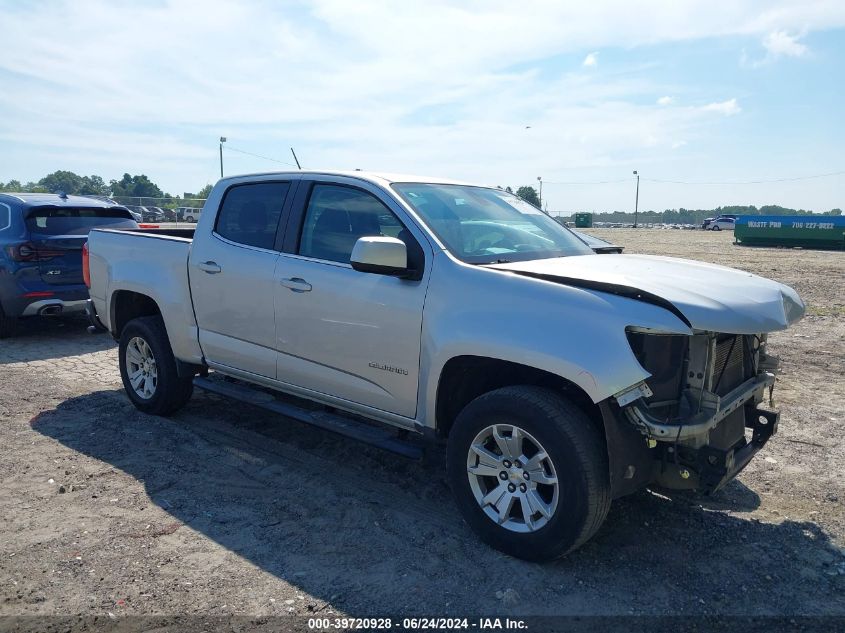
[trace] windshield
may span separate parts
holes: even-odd
[[[460,185],[397,183],[392,186],[455,256],[467,263],[480,264],[500,263],[574,255],[592,254],[592,250],[556,221],[532,205],[512,194],[498,189]]]
[[[67,207],[39,207],[30,211],[26,218],[26,225],[30,232],[43,235],[87,235],[92,228],[135,228],[136,224],[127,210],[120,208],[89,208]]]

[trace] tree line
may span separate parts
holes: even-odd
[[[0,181],[0,191],[5,192],[40,193],[52,193],[63,192],[69,195],[81,195],[104,196],[114,198],[155,198],[166,201],[177,201],[183,198],[165,192],[144,174],[136,175],[124,173],[121,179],[112,179],[108,183],[99,175],[86,176],[63,170],[59,170],[45,176],[39,180],[22,183],[18,180]],[[195,194],[185,197],[198,198],[206,198],[211,191],[212,185],[208,184]]]
[[[711,209],[667,209],[663,211],[640,211],[637,215],[637,223],[695,224],[700,224],[707,218],[714,218],[724,214],[772,216],[811,215],[815,213],[811,210],[787,208],[779,205],[765,205],[758,207],[754,205],[731,205],[718,207]],[[635,216],[634,212],[617,212],[608,212],[593,213],[593,222],[625,223],[629,224],[633,223]],[[834,208],[820,214],[834,217],[842,214],[842,209]]]
[[[700,224],[707,218],[713,218],[723,214],[746,215],[770,215],[774,216],[795,215],[811,215],[815,212],[811,210],[789,208],[778,205],[765,205],[758,207],[754,205],[731,205],[707,209],[689,209],[683,208],[673,209],[640,211],[636,214],[638,223],[694,224]],[[612,211],[610,212],[593,212],[593,221],[615,223],[633,223],[635,216],[635,212]],[[532,186],[521,186],[514,192],[508,185],[505,190],[540,208],[540,199],[537,190]],[[833,208],[820,214],[831,216],[841,216],[843,211],[839,208]],[[551,211],[551,215],[566,220],[573,220],[575,213],[568,214],[556,213]]]

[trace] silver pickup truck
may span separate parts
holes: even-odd
[[[487,543],[513,555],[535,561],[560,556],[583,544],[603,524],[612,500],[649,484],[713,492],[735,476],[777,429],[778,414],[758,406],[774,383],[777,360],[767,352],[767,333],[784,329],[804,315],[804,305],[792,288],[739,270],[686,260],[640,255],[597,255],[567,229],[530,204],[502,190],[442,180],[352,172],[299,172],[226,177],[213,188],[195,230],[94,230],[83,255],[91,299],[89,317],[118,340],[120,371],[129,399],[143,412],[168,416],[187,403],[196,385],[407,455],[418,455],[424,439],[446,444],[447,474],[463,517]]]

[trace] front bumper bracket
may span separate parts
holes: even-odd
[[[629,420],[646,436],[660,441],[676,442],[696,447],[707,445],[709,432],[728,416],[751,400],[755,403],[761,401],[766,388],[774,385],[775,377],[774,373],[763,372],[745,382],[721,397],[711,393],[704,401],[702,409],[698,414],[680,422],[668,423],[659,420],[652,415],[641,399],[624,409]]]
[[[746,418],[746,428],[752,429],[752,436],[750,441],[746,440],[743,446],[727,450],[721,450],[708,446],[702,447],[697,451],[698,463],[698,489],[708,494],[717,490],[740,473],[756,454],[777,431],[780,413],[756,409],[747,411]]]

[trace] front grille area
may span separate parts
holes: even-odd
[[[745,379],[744,362],[744,354],[745,336],[723,335],[718,338],[716,343],[713,379],[713,390],[716,394],[721,396],[726,394],[743,383]]]
[[[711,335],[697,335],[696,345],[692,344],[693,337],[678,335],[662,335],[628,332],[628,340],[637,359],[645,370],[652,374],[646,381],[654,395],[644,400],[651,415],[660,420],[669,421],[696,414],[700,405],[700,385],[719,396],[725,396],[755,374],[753,346],[753,337],[733,334],[717,334],[714,343]],[[696,382],[691,378],[707,365],[709,373],[706,378],[699,372]],[[741,424],[744,415],[740,412],[737,418]]]

